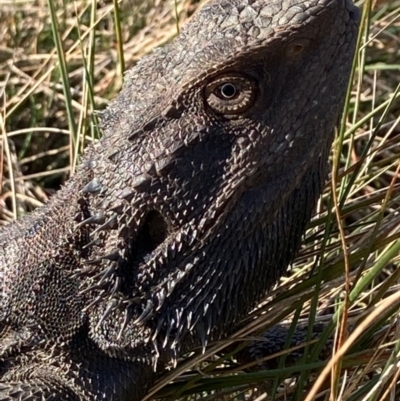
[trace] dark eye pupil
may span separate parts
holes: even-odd
[[[220,88],[221,95],[225,98],[229,99],[235,96],[235,95],[237,91],[236,87],[234,85],[230,83],[225,83],[227,84],[223,84]]]

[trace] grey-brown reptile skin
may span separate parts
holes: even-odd
[[[0,400],[138,400],[145,394],[163,365],[183,352],[228,334],[237,322],[265,295],[270,286],[283,274],[294,255],[322,187],[326,170],[327,158],[343,102],[355,46],[359,13],[350,0],[213,0],[196,15],[173,43],[153,52],[128,73],[122,91],[102,115],[103,140],[87,149],[79,170],[46,206],[0,231]]]

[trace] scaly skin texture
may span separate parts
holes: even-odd
[[[137,400],[145,394],[155,377],[154,366],[160,371],[166,363],[192,347],[225,336],[283,274],[294,255],[322,187],[326,170],[326,162],[345,94],[357,34],[358,10],[348,0],[223,0],[210,2],[171,44],[145,58],[127,74],[123,90],[102,115],[103,140],[87,149],[80,169],[46,206],[0,232],[1,331],[0,336],[0,400]]]

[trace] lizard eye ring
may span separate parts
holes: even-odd
[[[217,77],[213,81],[209,82],[205,88],[205,99],[208,104],[216,113],[228,115],[240,114],[248,110],[255,102],[257,91],[257,85],[254,80],[247,76],[236,74],[225,74],[227,75]]]

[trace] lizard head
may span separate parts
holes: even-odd
[[[176,350],[187,333],[194,333],[204,345],[210,337],[217,336],[221,327],[227,327],[252,307],[285,271],[299,245],[299,240],[322,188],[327,157],[346,91],[358,29],[358,10],[348,0],[228,1],[211,1],[198,13],[173,43],[155,51],[127,73],[121,93],[109,106],[102,116],[103,139],[87,151],[81,171],[92,180],[82,187],[82,201],[86,203],[91,216],[77,224],[89,231],[88,258],[80,274],[85,294],[94,300],[86,310],[90,317],[91,335],[102,349],[134,347],[152,342],[159,349]]]

